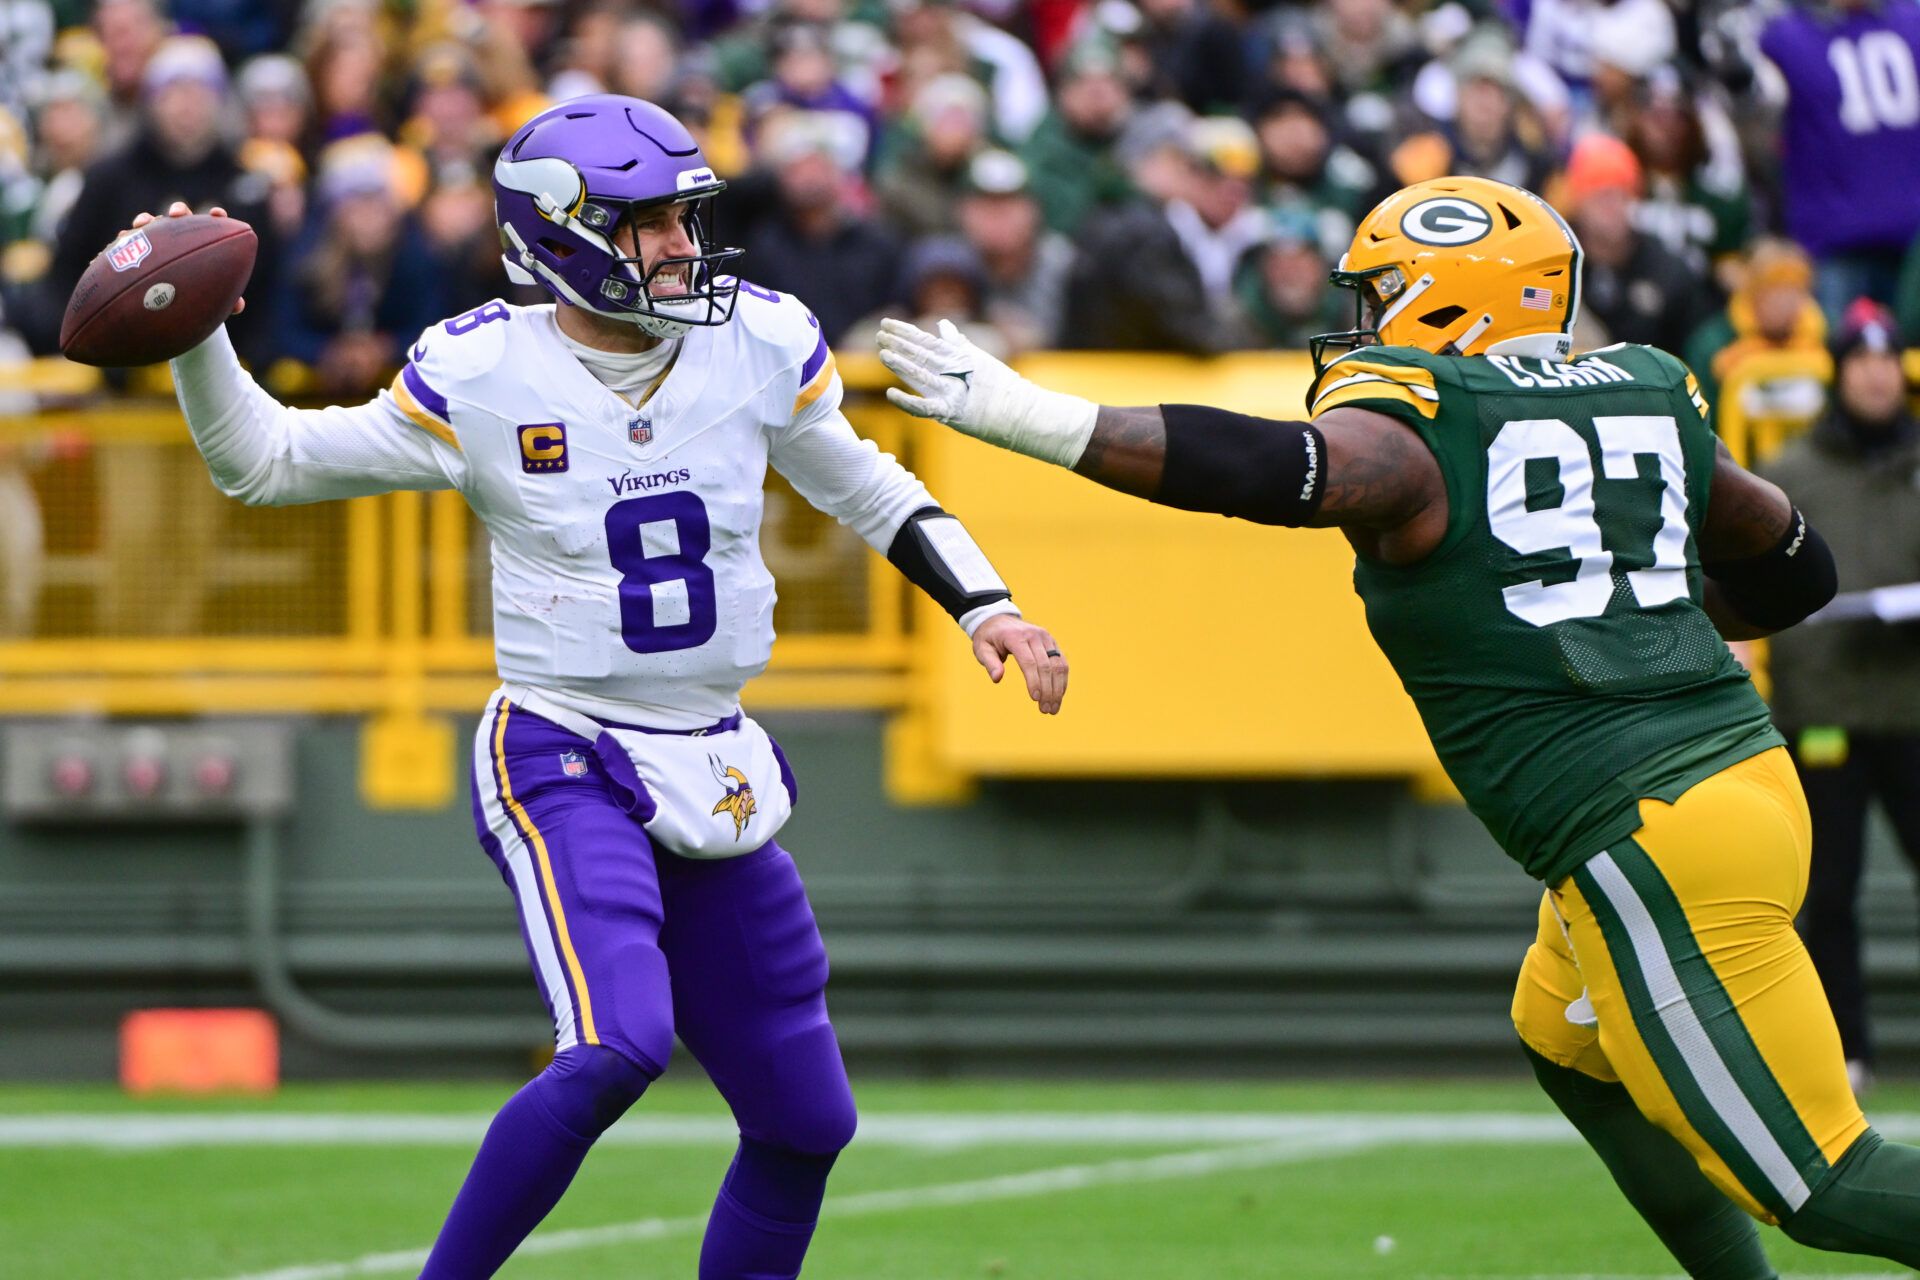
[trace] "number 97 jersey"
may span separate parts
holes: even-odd
[[[1649,795],[1671,798],[1713,772],[1780,743],[1762,700],[1701,607],[1702,578],[1695,534],[1709,503],[1717,447],[1697,385],[1682,363],[1653,348],[1623,344],[1561,363],[1515,357],[1446,357],[1397,346],[1363,348],[1329,366],[1310,394],[1314,416],[1347,404],[1392,416],[1414,430],[1433,452],[1445,480],[1450,514],[1442,543],[1422,561],[1399,567],[1361,556],[1354,575],[1371,630],[1416,703],[1443,765],[1472,808],[1511,856],[1548,885],[1640,825],[1638,802]]]
[[[495,652],[502,679],[566,695],[574,706],[606,719],[685,729],[721,720],[738,709],[741,686],[765,667],[771,649],[775,585],[759,550],[765,471],[783,436],[837,410],[842,389],[812,314],[791,297],[743,285],[736,312],[725,325],[692,329],[651,391],[628,398],[604,385],[575,357],[556,327],[553,305],[522,307],[495,302],[426,330],[392,389],[397,408],[460,452],[462,492],[491,535]]]

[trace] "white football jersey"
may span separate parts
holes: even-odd
[[[550,306],[519,307],[496,301],[427,329],[391,389],[366,405],[313,411],[285,410],[241,374],[226,343],[210,342],[176,363],[176,380],[188,420],[222,490],[252,503],[282,504],[397,489],[458,488],[491,534],[496,655],[502,679],[551,692],[586,715],[662,728],[696,728],[734,713],[743,684],[764,669],[770,655],[775,587],[759,548],[765,470],[771,461],[812,504],[849,525],[883,555],[908,516],[935,502],[915,477],[854,432],[838,409],[843,387],[813,315],[789,296],[743,284],[729,323],[691,329],[662,379],[639,407],[598,380],[566,347]]]

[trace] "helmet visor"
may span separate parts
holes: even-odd
[[[1338,355],[1328,358],[1327,353],[1331,349],[1343,354],[1367,345],[1380,344],[1379,328],[1394,300],[1407,290],[1405,274],[1396,266],[1385,266],[1356,271],[1337,269],[1330,273],[1329,280],[1334,287],[1352,290],[1354,297],[1354,327],[1348,330],[1318,335],[1310,339],[1310,350],[1314,364],[1316,385],[1326,368]]]

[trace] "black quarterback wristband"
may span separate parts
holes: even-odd
[[[1160,489],[1153,501],[1176,508],[1220,513],[1264,524],[1295,526],[1309,524],[1317,512],[1325,489],[1325,439],[1311,423],[1266,419],[1204,406],[1161,405],[1166,434],[1165,458]]]
[[[916,510],[904,523],[888,547],[887,558],[908,579],[957,620],[975,609],[1010,598],[1011,593],[958,519],[935,505]]]

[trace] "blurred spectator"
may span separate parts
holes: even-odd
[[[245,138],[239,152],[242,167],[265,178],[268,184],[267,207],[276,233],[289,240],[297,235],[306,217],[307,162],[300,148],[308,133],[311,99],[304,68],[298,61],[282,54],[267,54],[255,58],[242,68],[237,87],[243,111]]]
[[[1814,257],[1817,269],[1816,294],[1830,319],[1858,295],[1889,303],[1902,256],[1920,230],[1920,182],[1889,177],[1920,173],[1920,5],[1904,0],[1882,4],[1867,0],[1833,0],[1831,7],[1785,9],[1764,29],[1760,48],[1782,74],[1788,95],[1780,144],[1783,154],[1781,185],[1787,231]]]
[[[987,311],[985,270],[979,254],[965,239],[937,234],[914,243],[905,254],[902,270],[903,305],[888,306],[852,325],[840,341],[842,348],[872,351],[880,320],[887,315],[900,315],[931,331],[943,320],[950,320],[981,348],[1003,359],[1013,353],[1013,343],[994,325]]]
[[[1702,325],[1689,340],[1684,355],[1710,404],[1719,404],[1722,386],[1735,375],[1740,366],[1760,354],[1794,351],[1816,353],[1825,349],[1827,323],[1812,294],[1813,270],[1805,253],[1787,241],[1762,241],[1755,245],[1741,270],[1739,284],[1725,309]],[[1808,420],[1818,413],[1825,398],[1825,385],[1817,379],[1799,377],[1756,384],[1742,407],[1750,417],[1788,417]]]
[[[613,58],[606,83],[610,91],[657,102],[670,96],[677,73],[679,55],[678,42],[670,26],[663,19],[644,13],[619,25],[613,45]],[[599,90],[583,88],[582,92],[595,92]]]
[[[874,148],[876,117],[871,105],[838,81],[827,27],[811,23],[789,23],[774,28],[771,77],[749,88],[742,97],[751,116],[759,121],[782,109],[802,111],[816,117],[832,117],[842,140],[837,147],[844,163],[864,165]]]
[[[1591,105],[1591,87],[1603,51],[1619,65],[1649,69],[1671,59],[1677,50],[1677,31],[1672,11],[1665,0],[1531,0],[1525,14],[1524,48],[1551,66],[1582,100]]]
[[[168,0],[168,11],[181,30],[204,35],[213,40],[230,63],[238,63],[250,57],[269,53],[284,48],[295,25],[301,6],[300,0]]]
[[[487,25],[508,37],[524,52],[529,62],[537,66],[545,60],[560,31],[560,0],[477,0],[477,5]]]
[[[746,237],[743,267],[753,281],[766,287],[796,294],[813,309],[828,343],[836,342],[857,321],[893,298],[900,254],[894,237],[882,225],[860,213],[851,199],[855,173],[840,153],[834,122],[804,113],[790,113],[771,122],[764,138],[764,154],[776,170],[777,202],[772,215],[761,220]]]
[[[1294,89],[1271,90],[1254,112],[1254,124],[1260,148],[1262,167],[1259,200],[1270,208],[1306,213],[1315,219],[1323,245],[1343,245],[1350,240],[1356,222],[1375,201],[1378,174],[1372,165],[1351,148],[1335,142],[1330,110],[1325,104]]]
[[[251,292],[256,296],[272,297],[277,243],[265,209],[266,183],[242,169],[236,151],[221,139],[221,116],[226,103],[227,77],[217,49],[201,37],[173,37],[157,50],[145,69],[143,124],[135,140],[89,168],[60,236],[42,300],[31,325],[21,326],[37,350],[53,350],[65,301],[90,260],[141,211],[162,211],[178,199],[200,212],[216,204],[254,225],[262,243]],[[262,307],[237,317],[232,325],[237,346],[250,355],[265,335]]]
[[[1290,350],[1305,350],[1313,336],[1350,327],[1352,312],[1339,291],[1326,286],[1331,263],[1323,250],[1322,230],[1313,219],[1296,210],[1269,213],[1267,236],[1242,262],[1234,287],[1254,345]]]
[[[130,141],[140,128],[142,112],[142,78],[148,62],[168,34],[168,25],[153,0],[102,0],[93,12],[92,25],[101,46],[109,105],[103,148],[112,150]]]
[[[961,232],[981,258],[985,280],[986,315],[1014,351],[1058,345],[1061,340],[1068,281],[1075,255],[1068,238],[1045,227],[1039,206],[1030,192],[1028,168],[1016,157],[1004,151],[986,151],[975,157],[968,171],[968,192],[960,201],[958,213]]]
[[[396,198],[397,163],[393,147],[381,138],[365,138],[336,143],[322,156],[315,189],[317,226],[292,259],[278,317],[278,353],[312,366],[324,393],[344,398],[369,394],[379,388],[402,362],[406,344],[447,313],[439,275],[421,229]]]
[[[30,166],[30,142],[21,120],[8,110],[0,107],[0,245],[9,245],[21,239],[28,230],[43,187]]]
[[[1896,316],[1900,332],[1910,334],[1920,334],[1920,236],[1916,238],[1908,252],[1897,283],[1895,304]]]
[[[579,8],[556,47],[556,64],[546,86],[548,96],[557,101],[609,91],[614,81],[616,67],[621,61],[619,46],[621,30],[626,19],[621,6],[608,0],[597,0]],[[642,16],[635,21],[655,22],[651,14]],[[674,43],[670,35],[667,44],[671,50]]]
[[[1379,109],[1390,111],[1386,100],[1412,72],[1421,52],[1417,28],[1409,17],[1389,0],[1330,0],[1312,9],[1315,41],[1351,111],[1356,100],[1369,97],[1380,99]]]
[[[1706,276],[1713,266],[1739,253],[1748,239],[1750,202],[1735,136],[1719,107],[1693,99],[1679,70],[1670,66],[1658,69],[1639,90],[1637,108],[1631,113],[1626,139],[1641,164],[1647,187],[1634,213],[1635,225],[1659,239],[1667,248],[1682,257],[1696,274]]]
[[[62,69],[41,81],[41,96],[34,117],[34,157],[36,170],[44,178],[25,232],[39,252],[42,264],[31,273],[36,276],[44,269],[69,213],[84,186],[86,169],[99,157],[104,99],[96,83],[79,72]]]
[[[993,131],[999,140],[1016,145],[1030,137],[1048,110],[1047,85],[1032,50],[1013,35],[955,7],[952,0],[888,0],[894,14],[894,34],[900,50],[900,78],[910,93],[922,82],[946,71],[963,71],[983,81],[992,104]]]
[[[503,139],[486,110],[478,69],[462,47],[451,42],[432,45],[418,56],[413,73],[411,113],[399,131],[400,140],[423,161],[423,181],[436,182],[448,177],[458,180],[489,171]]]
[[[315,148],[341,139],[380,131],[380,79],[384,54],[375,33],[358,25],[342,23],[324,31],[305,59],[315,103]]]
[[[1072,235],[1094,209],[1119,205],[1133,195],[1134,189],[1115,152],[1115,145],[1134,108],[1120,77],[1112,48],[1097,43],[1083,45],[1070,52],[1061,70],[1055,105],[1021,150],[1033,182],[1033,191],[1045,214],[1047,226]]]
[[[1233,275],[1242,255],[1265,235],[1266,220],[1249,200],[1258,162],[1258,147],[1249,126],[1235,117],[1192,120],[1177,147],[1144,147],[1135,160],[1136,181],[1149,198],[1088,220],[1070,285],[1064,345],[1078,348],[1212,352],[1238,346],[1239,332],[1232,295]]]
[[[1151,59],[1154,96],[1174,98],[1201,114],[1236,110],[1247,98],[1247,61],[1237,26],[1203,0],[1139,0],[1139,10],[1144,22],[1140,34]]]
[[[1868,810],[1877,798],[1909,862],[1920,868],[1920,647],[1915,626],[1864,619],[1799,626],[1772,638],[1770,657],[1775,718],[1794,748],[1814,831],[1809,884],[1798,924],[1825,986],[1856,1088],[1863,1084],[1873,1059],[1856,916]],[[1791,443],[1763,469],[1765,476],[1785,487],[1831,545],[1843,593],[1920,580],[1920,427],[1907,407],[1896,333],[1886,309],[1864,300],[1849,308],[1834,337],[1835,380],[1830,408],[1809,434]]]
[[[988,105],[985,92],[974,79],[955,73],[936,78],[920,88],[908,118],[894,131],[880,162],[876,186],[883,211],[901,234],[912,237],[950,231],[956,227],[956,203],[965,189],[968,164],[983,145]]]
[[[53,12],[46,0],[0,0],[0,109],[22,120],[36,95],[53,49],[56,23]]]
[[[1701,279],[1655,239],[1633,227],[1633,206],[1641,185],[1640,165],[1627,145],[1604,134],[1592,134],[1577,144],[1568,162],[1562,206],[1585,250],[1582,306],[1584,326],[1597,322],[1603,333],[1582,333],[1575,349],[1613,342],[1643,343],[1677,353],[1698,321]]]
[[[417,217],[442,283],[442,306],[449,314],[468,311],[494,298],[507,296],[512,289],[501,263],[499,235],[494,220],[493,193],[484,172],[444,173],[419,206]]]
[[[1451,174],[1481,176],[1540,192],[1554,169],[1541,129],[1517,91],[1513,75],[1514,52],[1504,35],[1487,29],[1464,39],[1449,64],[1455,85],[1454,118],[1437,130],[1415,134],[1396,147],[1389,161],[1397,184],[1405,185]]]

